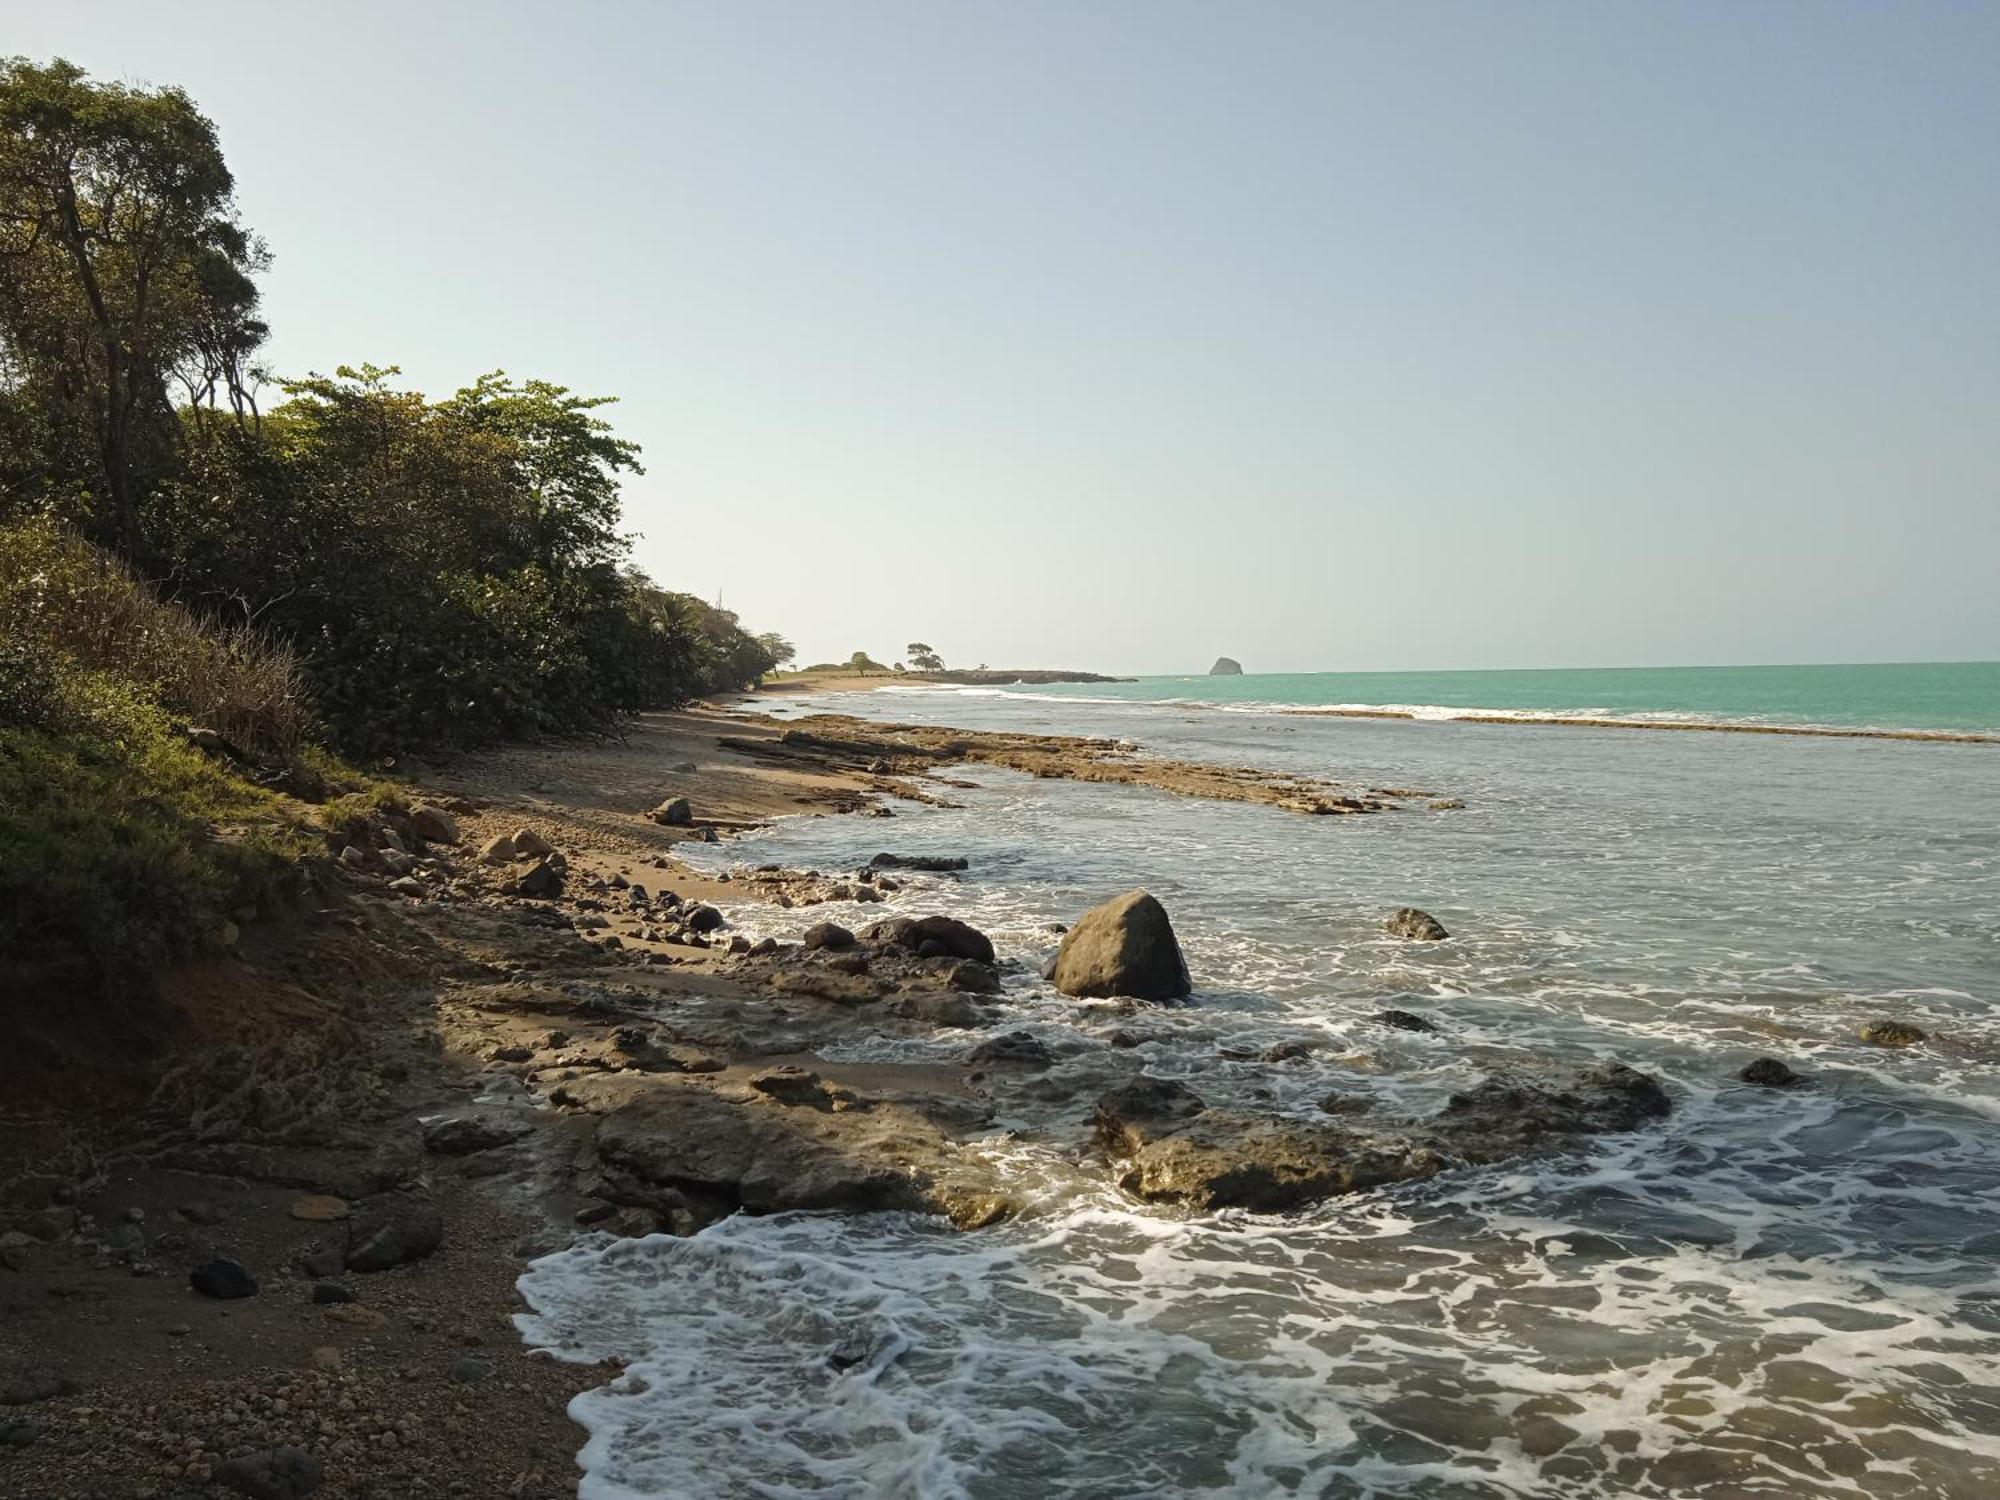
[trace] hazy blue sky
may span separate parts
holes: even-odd
[[[1973,3],[1177,4],[227,4],[4,0],[0,50],[69,57],[99,74],[184,85],[219,125],[247,218],[277,254],[266,292],[282,372],[388,362],[437,393],[497,366],[623,397],[617,420],[648,454],[628,507],[647,569],[794,637],[809,660],[930,640],[953,662],[1179,672],[1229,652],[1257,670],[2000,657],[2000,6]]]

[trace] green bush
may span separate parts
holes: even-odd
[[[0,723],[0,959],[15,963],[51,963],[110,993],[134,990],[162,963],[187,953],[306,847],[303,834],[279,815],[275,799],[238,779],[173,734],[167,714],[111,681],[96,675],[64,708],[88,715],[61,728]]]

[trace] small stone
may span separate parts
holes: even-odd
[[[349,1204],[343,1199],[330,1195],[309,1195],[295,1200],[289,1205],[288,1212],[293,1219],[309,1222],[334,1222],[345,1220],[349,1213]]]
[[[333,1374],[341,1372],[343,1361],[342,1352],[337,1346],[317,1346],[309,1353],[309,1363],[312,1369],[324,1373]]]
[[[312,1304],[324,1306],[332,1306],[352,1303],[356,1301],[356,1293],[351,1289],[338,1281],[322,1280],[314,1283],[310,1295]]]
[[[219,1257],[203,1264],[190,1273],[190,1283],[195,1291],[209,1297],[227,1300],[246,1298],[257,1294],[259,1284],[244,1265],[231,1258]]]
[[[463,1356],[453,1362],[448,1371],[449,1378],[455,1383],[470,1384],[482,1382],[492,1375],[493,1367],[490,1361],[474,1356]]]
[[[1310,1056],[1314,1049],[1313,1043],[1298,1039],[1294,1039],[1276,1044],[1266,1050],[1262,1056],[1263,1061],[1273,1063],[1303,1059]]]
[[[1440,1030],[1436,1025],[1423,1017],[1407,1011],[1392,1009],[1377,1013],[1372,1019],[1378,1024],[1413,1033],[1434,1034]]]

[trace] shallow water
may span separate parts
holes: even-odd
[[[1063,1051],[1049,1089],[1009,1093],[992,1145],[1042,1188],[1037,1211],[993,1230],[961,1235],[909,1216],[738,1218],[690,1241],[592,1242],[530,1268],[528,1338],[574,1356],[633,1360],[625,1379],[583,1397],[585,1496],[1441,1496],[1986,1496],[2000,1482],[2000,752],[1986,746],[1640,734],[1582,729],[1333,720],[907,692],[827,704],[902,719],[1122,735],[1164,754],[1290,769],[1465,799],[1464,811],[1325,818],[975,769],[960,809],[904,809],[894,821],[807,817],[705,852],[712,861],[851,867],[882,847],[971,857],[965,880],[911,881],[896,909],[964,914],[1025,962],[1007,980],[1010,1018]],[[1138,1207],[1038,1137],[1037,1124],[1087,1113],[1090,1096],[1065,1090],[1102,1045],[1033,973],[1054,922],[1134,883],[1149,886],[1172,911],[1198,985],[1194,1005],[1149,1016],[1148,1069],[1190,1079],[1211,1101],[1313,1116],[1327,1092],[1371,1097],[1380,1112],[1424,1110],[1509,1057],[1617,1058],[1665,1078],[1678,1105],[1666,1127],[1603,1141],[1584,1156],[1451,1175],[1281,1218],[1181,1215]],[[1379,918],[1406,902],[1438,914],[1455,938],[1433,946],[1389,941]],[[1802,1093],[1755,1090],[1732,1075],[1758,1054],[1781,1056],[1814,1079]],[[1878,1015],[1916,1021],[1934,1041],[1902,1053],[1861,1046],[1853,1030]],[[750,930],[788,936],[842,910],[743,911]],[[858,1056],[958,1055],[972,1035],[857,1046]],[[1226,1058],[1296,1036],[1321,1044],[1309,1059],[1276,1065]],[[1442,1037],[1387,1031],[1368,1018],[1388,1005],[1429,1015]]]

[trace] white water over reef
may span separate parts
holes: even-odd
[[[951,911],[986,927],[1007,957],[1009,1021],[1059,1052],[1045,1082],[1007,1092],[992,1144],[1043,1196],[1027,1216],[971,1235],[904,1215],[739,1217],[691,1240],[589,1241],[529,1268],[527,1337],[568,1357],[629,1360],[626,1376],[582,1398],[584,1497],[1362,1497],[1980,1497],[2000,1487],[2000,753],[1987,746],[1637,734],[1587,729],[1361,721],[904,693],[827,705],[909,719],[1125,736],[1164,754],[1303,771],[1464,799],[1464,811],[1325,818],[975,769],[956,809],[903,809],[895,820],[800,819],[703,853],[712,862],[851,867],[879,849],[968,856],[965,879],[913,879],[898,909]],[[1183,1215],[1141,1207],[1037,1137],[1040,1124],[1081,1119],[1093,1100],[1064,1084],[1105,1042],[1033,974],[1053,922],[1134,883],[1154,889],[1175,916],[1199,988],[1194,1005],[1141,1017],[1149,1070],[1187,1079],[1214,1102],[1315,1118],[1324,1094],[1368,1095],[1380,1114],[1425,1110],[1509,1057],[1617,1058],[1663,1077],[1676,1099],[1671,1121],[1573,1157],[1452,1175],[1283,1217]],[[810,920],[879,917],[881,908],[745,909],[746,929],[794,937]],[[1455,937],[1435,946],[1387,940],[1379,917],[1406,902],[1436,912]],[[1745,1060],[1768,1053],[1811,1075],[1807,1091],[1761,1091],[1733,1080]],[[1906,1052],[1863,1047],[1854,1028],[1879,1015],[1915,1021],[1934,1039]],[[978,1038],[949,1032],[855,1048],[862,1055],[957,1057]],[[1385,1006],[1423,1012],[1443,1035],[1395,1032],[1369,1019]],[[1278,1064],[1247,1060],[1292,1037],[1318,1044],[1310,1057]]]

